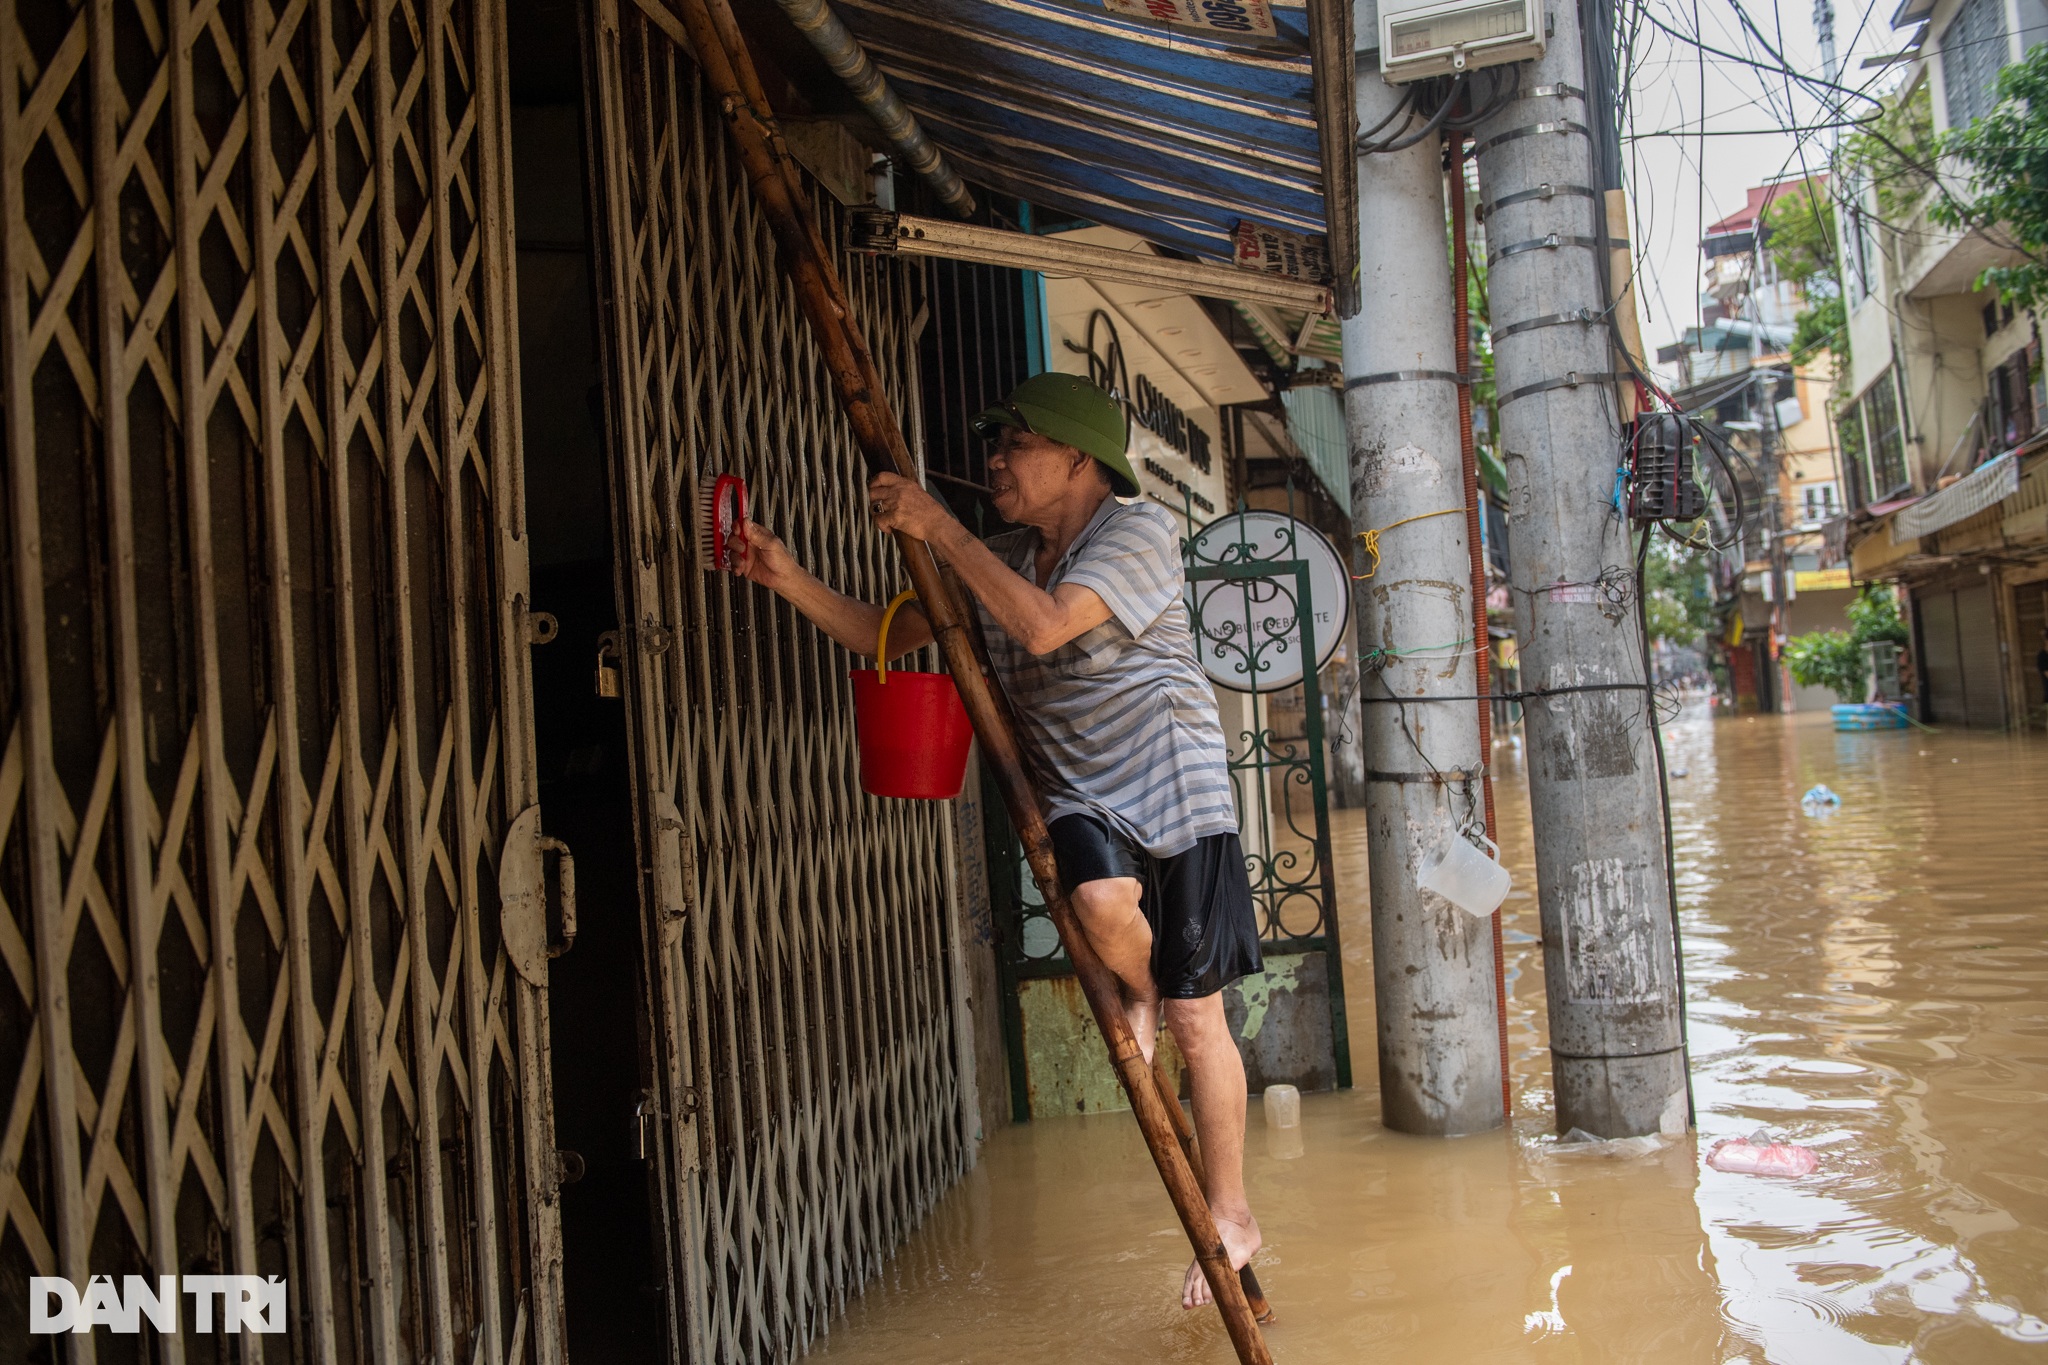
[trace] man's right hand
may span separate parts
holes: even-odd
[[[742,536],[733,544],[732,573],[774,591],[784,590],[801,572],[801,568],[785,544],[765,527],[750,519],[744,523]]]

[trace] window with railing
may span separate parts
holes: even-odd
[[[2007,58],[2008,47],[2003,0],[1965,0],[1940,39],[1940,62],[1949,127],[1963,127],[1975,118],[1988,114],[1996,101],[1996,77]]]
[[[1805,522],[1818,522],[1827,520],[1835,516],[1839,510],[1837,485],[1831,482],[1802,485],[1800,492],[1801,520]]]
[[[1895,368],[1888,367],[1865,393],[1861,403],[1867,435],[1872,495],[1877,498],[1892,496],[1906,490],[1910,483],[1905,451],[1905,419]]]
[[[1853,506],[1859,508],[1901,494],[1911,485],[1906,458],[1906,415],[1894,367],[1889,367],[1856,399],[1842,406],[1837,415],[1837,440]]]
[[[1865,470],[1867,449],[1859,402],[1851,401],[1841,405],[1836,414],[1836,440],[1842,470],[1847,480],[1850,507],[1860,508],[1872,501],[1867,474]]]
[[[1988,441],[1984,455],[1996,455],[2012,449],[2031,438],[2038,429],[2042,415],[2036,405],[2035,379],[2041,372],[2039,343],[2030,343],[1991,370],[1988,379],[1982,428]]]

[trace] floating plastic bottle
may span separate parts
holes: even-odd
[[[1297,1087],[1284,1084],[1267,1085],[1263,1093],[1263,1104],[1267,1126],[1274,1129],[1296,1128],[1300,1125],[1301,1097]]]
[[[1267,1085],[1263,1093],[1263,1103],[1266,1125],[1267,1154],[1274,1159],[1289,1160],[1301,1157],[1305,1151],[1301,1122],[1301,1097],[1297,1087],[1284,1084]]]

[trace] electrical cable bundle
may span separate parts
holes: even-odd
[[[1721,426],[1688,409],[1646,408],[1624,432],[1620,465],[1627,480],[1626,512],[1633,522],[1658,525],[1674,542],[1690,547],[1726,551],[1741,542],[1756,510],[1745,490],[1759,479],[1753,463],[1730,440]],[[1711,472],[1703,483],[1697,453],[1703,450],[1711,457],[1725,484],[1712,490],[1725,493],[1734,510],[1721,538],[1681,535],[1672,526],[1695,522],[1707,514]]]
[[[1475,104],[1469,97],[1473,88],[1473,73],[1412,82],[1405,87],[1402,97],[1388,114],[1372,128],[1358,130],[1358,150],[1361,155],[1402,151],[1445,128],[1470,129],[1502,109],[1520,89],[1522,62],[1487,68],[1478,73],[1486,86],[1486,97]],[[1413,126],[1418,115],[1424,120],[1419,128]],[[1462,97],[1465,101],[1464,112],[1457,112]],[[1399,119],[1391,133],[1385,131]]]

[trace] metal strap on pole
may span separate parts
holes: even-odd
[[[1353,377],[1345,381],[1344,388],[1348,391],[1364,387],[1387,383],[1415,381],[1441,381],[1461,385],[1468,385],[1474,382],[1474,377],[1453,371],[1429,369],[1416,369],[1382,372]]]
[[[1608,691],[1653,691],[1649,684],[1637,682],[1582,684],[1470,694],[1451,694],[1360,696],[1361,703],[1406,705],[1415,703],[1494,701],[1526,701],[1568,694]]]
[[[1590,136],[1590,130],[1583,124],[1567,118],[1553,121],[1543,121],[1503,131],[1478,144],[1471,153],[1475,157],[1500,145],[1528,137],[1552,134],[1577,134]]]
[[[1545,183],[1532,188],[1507,194],[1489,203],[1482,203],[1476,213],[1482,222],[1498,209],[1520,203],[1551,199],[1561,195],[1598,199],[1602,197],[1599,192],[1588,186],[1570,184],[1560,185]]]
[[[1493,329],[1491,336],[1494,341],[1551,326],[1574,324],[1601,325],[1604,320],[1600,311],[1588,307],[1583,307],[1575,310],[1543,315]]]
[[[1613,245],[1626,245],[1626,243],[1611,243],[1598,238],[1552,232],[1540,238],[1530,239],[1507,245],[1489,253],[1488,260],[1490,265],[1507,257],[1539,250],[1552,250],[1567,246],[1603,249]]]
[[[1576,388],[1585,384],[1626,381],[1634,377],[1625,372],[1580,372],[1572,371],[1563,376],[1522,386],[1499,398],[1496,407],[1503,407],[1519,399],[1559,388]]]
[[[1424,772],[1390,772],[1368,769],[1367,780],[1373,782],[1433,784],[1458,783],[1469,783],[1479,780],[1486,770],[1482,767],[1469,769],[1458,768]],[[1449,698],[1429,697],[1414,700],[1446,700]],[[1473,700],[1468,697],[1460,700]]]

